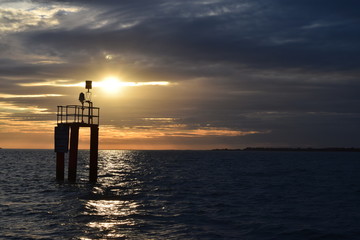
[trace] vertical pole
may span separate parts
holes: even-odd
[[[98,161],[98,141],[99,127],[97,126],[91,126],[90,148],[90,152],[89,177],[89,181],[91,182],[95,182],[97,181]]]
[[[63,152],[57,152],[56,155],[56,179],[59,181],[63,181],[64,179],[64,167],[65,169],[64,161],[64,157],[65,153]]]
[[[76,181],[77,161],[78,150],[79,130],[79,126],[76,126],[72,125],[71,127],[70,146],[69,161],[68,178],[69,182],[74,182]]]

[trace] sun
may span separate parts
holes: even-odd
[[[111,94],[119,92],[122,86],[122,82],[116,77],[110,76],[111,77],[107,77],[101,82],[100,83],[100,87],[106,92],[110,94]]]

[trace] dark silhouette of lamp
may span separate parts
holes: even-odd
[[[90,109],[92,106],[91,98],[92,92],[91,94],[90,89],[92,89],[92,81],[88,80],[86,80],[85,88],[87,89],[87,92],[84,94],[82,91],[79,96],[79,101],[81,102],[82,106],[81,122],[84,123],[84,102],[87,102],[89,105],[89,122],[91,118],[90,115]]]
[[[85,100],[85,96],[83,92],[81,92],[79,96],[79,100],[82,104],[83,105]]]
[[[81,118],[81,122],[84,123],[83,117],[84,109],[85,96],[83,92],[81,92],[79,96],[79,101],[80,101],[82,105],[81,109],[82,111]]]

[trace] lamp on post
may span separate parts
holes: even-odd
[[[85,88],[89,91],[86,92],[86,102],[90,102],[89,103],[91,102],[92,92],[91,94],[90,89],[92,89],[92,81],[88,80],[86,80],[86,84]]]
[[[92,124],[92,104],[91,100],[92,94],[90,91],[91,88],[92,90],[92,81],[88,80],[86,80],[85,88],[87,89],[86,96],[86,101],[89,105],[88,119],[88,123],[91,124]]]

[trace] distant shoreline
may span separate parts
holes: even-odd
[[[249,148],[239,149],[226,149],[228,148],[222,149],[212,149],[212,151],[277,151],[286,152],[284,151],[293,152],[360,152],[360,148],[331,148],[333,147],[327,148],[276,148],[268,147],[270,148],[264,147],[247,147]]]
[[[254,152],[258,152],[262,151],[267,152],[360,152],[360,148],[336,148],[332,147],[326,148],[287,148],[265,147],[246,147],[248,148],[238,149],[225,148],[217,149],[155,149],[103,149],[99,149],[100,151],[103,150],[112,150],[145,151],[233,151]],[[27,148],[29,149],[23,148],[5,148],[5,149],[0,147],[0,150],[46,150],[53,151],[53,149],[33,149]],[[79,149],[79,151],[90,151],[87,149]]]

